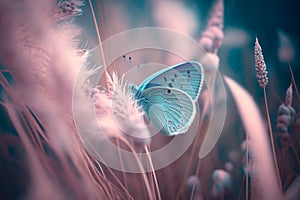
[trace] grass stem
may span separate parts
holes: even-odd
[[[277,174],[277,178],[280,190],[282,193],[282,186],[281,182],[280,175],[278,167],[276,155],[274,141],[273,137],[273,133],[271,123],[269,111],[268,107],[267,98],[266,88],[264,87],[263,89],[264,93],[264,97],[266,112],[268,123],[269,130],[271,143],[272,150],[273,156],[275,167],[276,172]]]

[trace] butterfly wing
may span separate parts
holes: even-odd
[[[179,89],[183,91],[189,95],[193,100],[197,100],[202,88],[204,77],[203,69],[200,63],[191,61],[192,62],[186,62],[175,65],[164,69],[157,72],[150,76],[142,82],[138,89],[139,91],[143,91],[149,88],[160,86]]]
[[[157,129],[162,135],[171,136],[177,135],[186,132],[191,124],[195,116],[195,104],[191,97],[186,93],[182,91],[175,88],[171,88],[163,87],[158,86],[149,88],[142,92],[142,98],[138,101],[144,110],[147,116]]]

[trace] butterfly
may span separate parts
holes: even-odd
[[[132,94],[133,100],[136,100],[138,105],[143,109],[146,115],[160,133],[165,136],[173,136],[187,132],[195,117],[196,112],[196,108],[195,104],[201,91],[203,83],[204,77],[203,69],[200,63],[192,61],[188,62],[185,62],[165,68],[155,73],[144,80],[138,87],[133,84],[129,84],[129,89]]]

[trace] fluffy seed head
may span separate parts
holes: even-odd
[[[93,100],[94,102],[96,115],[102,130],[105,130],[105,134],[109,137],[117,137],[121,136],[129,139],[137,145],[144,146],[150,144],[151,136],[147,127],[143,119],[144,114],[141,108],[137,106],[137,102],[132,100],[131,92],[130,93],[124,89],[127,88],[127,84],[125,84],[122,78],[120,80],[114,72],[111,78],[108,73],[106,75],[108,87],[108,91],[102,92],[98,89],[92,90],[93,94]]]

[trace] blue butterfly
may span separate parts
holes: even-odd
[[[162,135],[169,136],[173,136],[187,132],[187,131],[194,119],[196,112],[195,103],[197,100],[202,88],[204,77],[203,69],[200,63],[192,61],[193,62],[185,62],[166,68],[155,73],[144,80],[138,87],[133,84],[129,84],[129,89],[132,93],[133,99],[137,101],[138,105],[142,107],[145,113],[149,119],[160,132]]]

